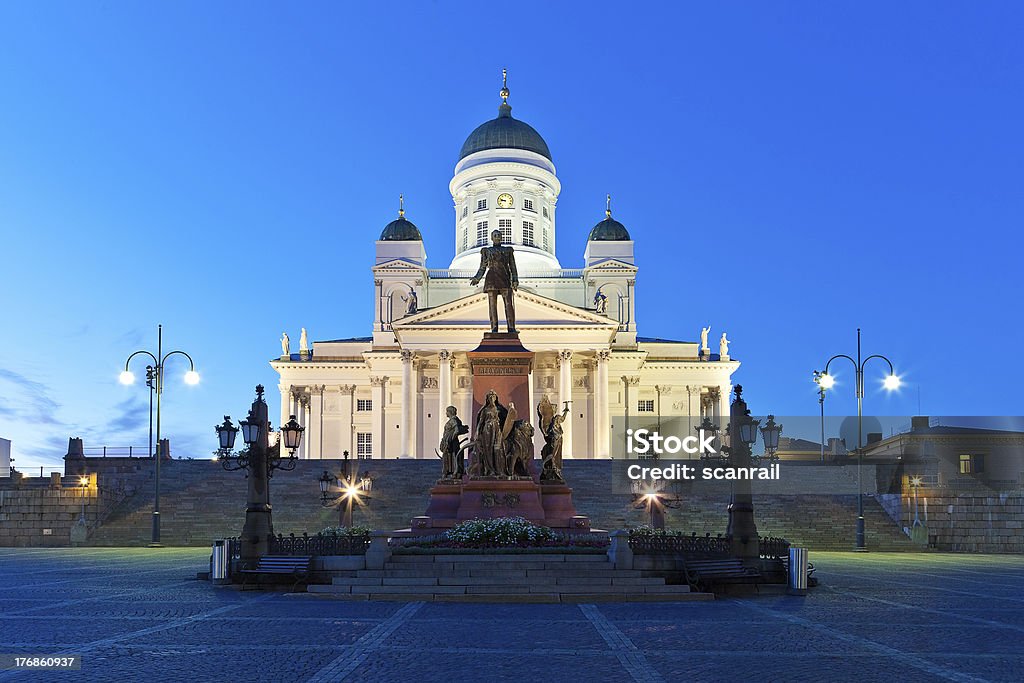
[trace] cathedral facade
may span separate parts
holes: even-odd
[[[581,267],[563,268],[556,256],[556,207],[561,188],[547,143],[530,125],[512,117],[505,86],[497,117],[478,126],[464,142],[449,186],[455,209],[455,257],[446,269],[429,268],[421,233],[400,208],[398,218],[386,225],[376,243],[376,256],[372,271],[376,306],[371,336],[306,343],[304,336],[298,353],[291,353],[287,340],[271,366],[280,374],[280,425],[293,415],[306,427],[300,458],[340,458],[345,451],[358,458],[435,458],[447,406],[454,405],[465,422],[472,425],[472,378],[466,353],[475,349],[490,328],[487,295],[470,283],[480,264],[480,252],[496,229],[514,250],[519,279],[515,299],[517,326],[523,346],[536,353],[530,380],[530,417],[544,394],[557,406],[570,409],[564,424],[563,458],[607,458],[624,456],[624,427],[616,417],[644,418],[686,416],[695,428],[705,416],[724,429],[732,376],[740,364],[729,357],[727,341],[715,342],[717,353],[711,354],[704,329],[701,342],[679,342],[639,336],[635,312],[638,269],[634,259],[634,243],[624,225],[612,217],[610,200],[603,219],[590,231]]]

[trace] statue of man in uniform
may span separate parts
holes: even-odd
[[[470,281],[471,285],[476,286],[487,272],[484,281],[484,291],[488,294],[489,314],[492,334],[498,332],[497,297],[501,295],[504,305],[508,333],[515,333],[515,314],[513,300],[513,292],[518,286],[518,276],[512,247],[501,245],[502,233],[498,229],[491,232],[492,246],[481,248],[481,266]]]

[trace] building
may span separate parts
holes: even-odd
[[[609,199],[604,218],[591,228],[581,267],[563,268],[557,256],[556,208],[561,189],[552,154],[543,137],[527,123],[512,117],[508,87],[502,87],[498,116],[473,129],[463,144],[449,186],[454,205],[455,256],[447,268],[429,268],[422,235],[400,205],[399,215],[381,231],[372,272],[376,312],[370,336],[301,343],[297,355],[288,348],[270,364],[280,374],[281,424],[294,414],[306,429],[301,458],[338,458],[344,450],[362,458],[434,458],[446,406],[454,404],[465,422],[471,423],[472,383],[466,352],[476,349],[488,327],[487,295],[469,283],[480,263],[480,251],[496,228],[515,250],[519,279],[516,301],[517,326],[524,346],[537,354],[530,381],[532,414],[542,395],[572,411],[565,423],[563,454],[567,458],[605,458],[623,455],[623,426],[613,423],[612,416],[641,415],[686,416],[695,427],[705,415],[724,428],[733,374],[740,364],[729,357],[727,344],[718,344],[714,355],[706,345],[639,336],[636,309],[638,267],[634,259],[634,243],[627,228],[613,216]]]
[[[0,478],[9,478],[11,475],[11,441],[6,439],[0,438]]]

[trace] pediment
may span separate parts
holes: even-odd
[[[585,269],[588,273],[591,272],[605,270],[619,270],[638,271],[637,267],[633,264],[613,258],[610,258],[589,266]]]
[[[422,266],[416,263],[402,259],[392,259],[385,262],[376,264],[370,269],[375,272],[381,270],[414,270],[421,271],[425,269]]]

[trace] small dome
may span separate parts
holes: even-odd
[[[624,225],[612,218],[610,205],[611,203],[611,196],[607,194],[606,213],[606,218],[594,226],[589,234],[588,241],[628,241],[631,239],[629,234]]]
[[[422,237],[420,232],[414,224],[403,217],[400,217],[386,225],[379,238],[382,241],[422,241]]]
[[[400,204],[399,215],[397,219],[386,225],[381,234],[379,240],[382,241],[422,241],[421,233],[415,225],[404,217],[404,195],[399,196]]]
[[[629,234],[623,224],[615,220],[610,215],[600,222],[592,229],[588,238],[589,241],[628,241],[631,239]]]

